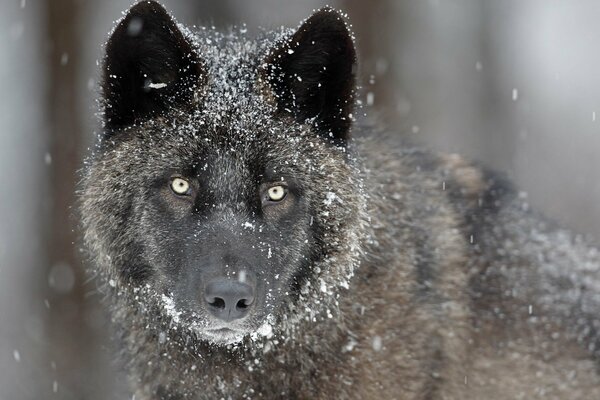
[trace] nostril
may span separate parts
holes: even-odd
[[[204,289],[204,294],[205,306],[211,314],[219,319],[229,322],[235,319],[240,319],[248,315],[255,301],[254,291],[254,287],[247,284],[227,279],[220,279],[209,282]]]
[[[224,309],[225,307],[225,300],[219,297],[215,297],[212,301],[209,301],[209,305],[216,308],[220,309]]]
[[[244,310],[246,309],[252,304],[253,300],[252,298],[248,299],[242,299],[237,302],[236,307],[239,310]]]

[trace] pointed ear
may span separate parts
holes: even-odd
[[[103,93],[105,104],[105,126],[108,131],[135,123],[135,122],[161,113],[171,106],[190,104],[193,97],[194,88],[202,83],[204,76],[202,65],[187,40],[163,7],[154,1],[141,1],[132,7],[115,29],[106,46],[103,75]]]
[[[345,143],[352,120],[351,115],[354,105],[356,62],[356,54],[352,37],[340,13],[330,8],[323,8],[306,20],[289,40],[271,51],[264,66],[264,78],[269,84],[276,99],[278,112],[291,114],[300,122],[304,122],[308,119],[314,119],[315,126],[320,133],[338,143]]]

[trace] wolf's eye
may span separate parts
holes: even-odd
[[[268,194],[269,200],[276,202],[278,202],[284,199],[286,195],[286,190],[284,186],[278,185],[279,186],[274,186],[268,189]]]
[[[190,186],[189,182],[182,178],[174,178],[171,182],[171,188],[175,194],[180,195],[189,195],[190,193]]]

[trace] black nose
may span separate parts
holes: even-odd
[[[223,278],[209,283],[206,287],[204,297],[207,303],[208,310],[216,317],[224,321],[229,322],[236,319],[240,319],[246,316],[251,307],[254,302],[254,291],[253,287],[245,283]]]

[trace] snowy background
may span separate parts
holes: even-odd
[[[366,112],[400,134],[442,151],[461,153],[506,173],[529,197],[530,204],[574,231],[600,238],[600,157],[600,2],[592,0],[428,1],[370,0],[333,0],[328,3],[347,12],[354,28],[361,59],[361,72]],[[92,399],[127,398],[123,392],[124,374],[112,361],[107,317],[98,306],[99,296],[82,273],[73,193],[81,160],[97,129],[94,100],[97,92],[98,65],[106,35],[131,1],[53,0],[5,0],[0,5],[0,367],[0,400],[43,399]],[[252,32],[257,27],[293,26],[326,1],[312,0],[164,0],[165,4],[182,23],[223,26],[245,22]]]

